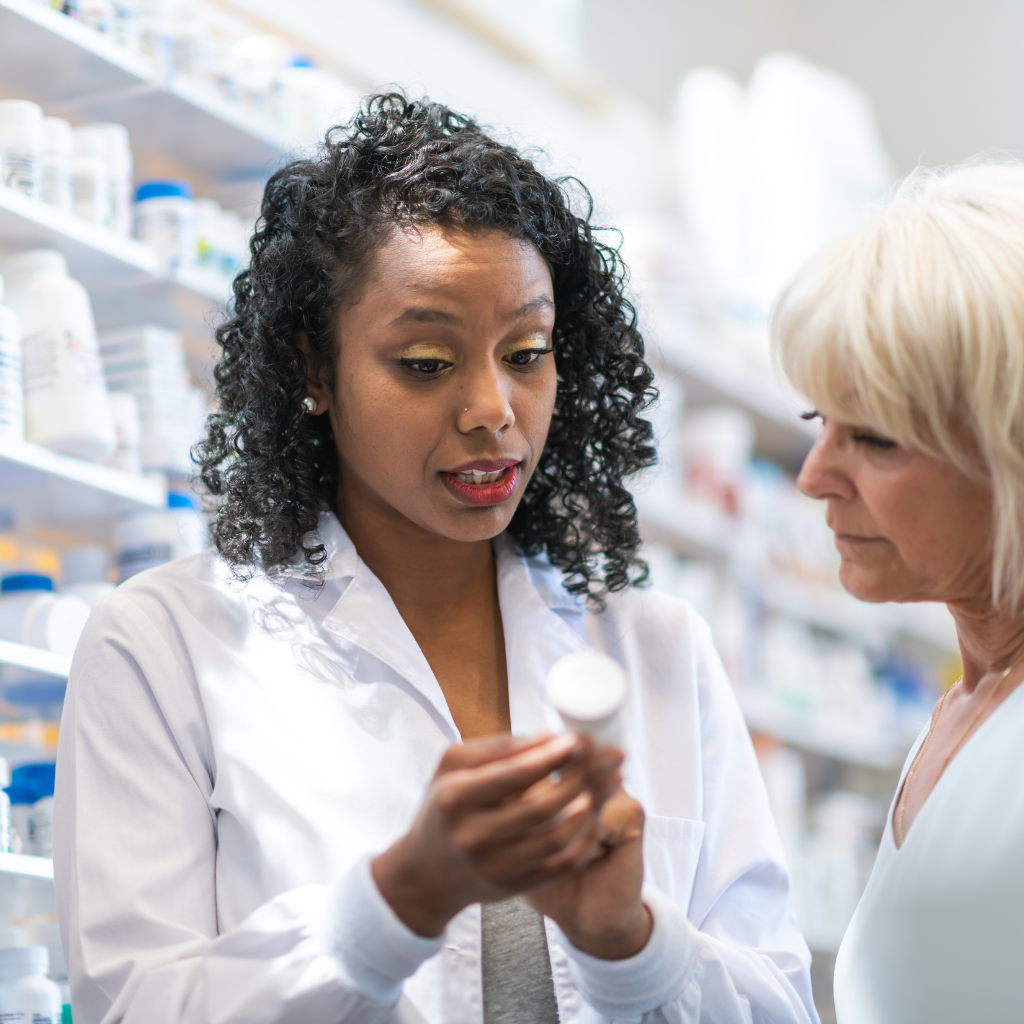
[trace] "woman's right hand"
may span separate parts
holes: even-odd
[[[424,936],[438,936],[453,917],[470,903],[500,900],[567,875],[595,855],[599,807],[620,783],[621,752],[610,748],[597,752],[589,739],[572,734],[528,739],[503,736],[486,737],[450,747],[443,757],[410,831],[372,862],[373,880],[397,916],[413,931]]]

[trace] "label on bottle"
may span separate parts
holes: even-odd
[[[0,153],[0,162],[2,166],[3,184],[7,187],[13,189],[31,197],[36,197],[39,182],[38,165],[38,159],[32,152],[14,149],[3,149]]]
[[[78,333],[67,329],[62,332],[45,330],[26,335],[23,339],[23,360],[24,390],[26,395],[41,389],[55,386],[60,382],[62,374],[67,374],[67,382],[73,385],[92,387],[104,387],[104,377],[96,335]]]
[[[21,344],[12,337],[4,335],[0,328],[0,437],[17,440],[23,439],[24,434],[23,366]]]

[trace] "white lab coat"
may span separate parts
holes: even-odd
[[[54,853],[60,922],[68,960],[76,1024],[398,1024],[481,1024],[480,905],[462,911],[437,941],[419,937],[403,926],[374,887],[367,862],[408,829],[443,750],[460,737],[432,671],[385,589],[367,568],[333,515],[324,513],[319,531],[331,558],[327,585],[313,595],[295,578],[281,585],[260,577],[239,585],[212,554],[182,560],[131,578],[94,610],[72,664],[58,755]],[[645,899],[656,921],[651,941],[637,957],[617,962],[598,961],[573,948],[550,920],[547,929],[557,999],[563,1024],[605,1021],[816,1022],[810,993],[809,955],[792,911],[789,879],[748,735],[704,624],[684,602],[637,588],[611,597],[606,612],[593,615],[563,589],[561,575],[542,559],[519,558],[498,540],[498,586],[506,643],[512,729],[530,735],[548,726],[542,688],[548,666],[565,653],[597,649],[619,660],[631,681],[625,727],[626,787],[647,809]]]

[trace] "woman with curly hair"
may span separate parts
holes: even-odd
[[[749,741],[705,627],[685,604],[636,587],[643,579],[636,511],[625,478],[654,461],[650,426],[640,415],[655,394],[616,252],[596,240],[588,217],[573,213],[566,187],[447,107],[391,95],[372,97],[349,125],[332,130],[315,158],[288,164],[268,182],[247,270],[236,279],[234,313],[219,330],[218,409],[199,454],[205,485],[216,498],[215,552],[136,575],[96,610],[73,663],[58,758],[56,873],[76,1022],[267,1024],[282,1022],[545,1022],[624,1019],[812,1021],[807,953],[791,909],[788,878]],[[563,655],[596,650],[617,659],[629,678],[621,751],[573,734],[552,735],[542,689],[548,668]]]

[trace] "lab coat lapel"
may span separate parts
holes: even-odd
[[[512,732],[517,735],[531,735],[546,729],[558,729],[559,723],[553,720],[545,699],[545,682],[548,670],[559,658],[567,654],[593,650],[581,634],[586,610],[583,603],[565,590],[561,573],[542,558],[523,558],[513,553],[505,537],[494,541],[498,564],[498,589],[505,639]]]
[[[323,625],[334,634],[368,652],[413,686],[431,705],[451,732],[453,743],[461,739],[443,693],[424,655],[385,587],[358,556],[353,544],[333,514],[323,513],[320,524],[320,540],[326,545],[330,564],[328,575],[333,578],[351,575],[351,581],[340,598],[324,620]]]

